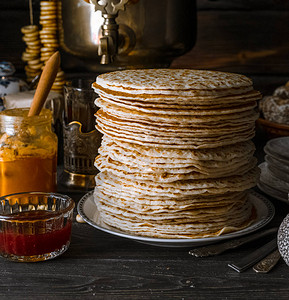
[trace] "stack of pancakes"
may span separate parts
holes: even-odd
[[[213,236],[247,227],[254,218],[254,209],[248,198],[248,190],[255,186],[259,173],[256,160],[253,156],[255,148],[251,140],[254,135],[255,121],[258,116],[256,106],[261,94],[254,90],[250,79],[242,75],[221,72],[181,69],[146,69],[118,71],[104,74],[97,77],[93,87],[99,96],[95,104],[100,107],[97,113],[97,129],[104,134],[99,153],[95,160],[95,166],[101,171],[96,177],[94,198],[102,220],[105,224],[137,235],[165,238],[195,238]]]

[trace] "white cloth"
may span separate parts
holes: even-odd
[[[4,109],[23,108],[30,107],[32,101],[36,90],[32,90],[30,91],[26,91],[13,94],[6,95],[4,98]],[[62,122],[63,104],[63,95],[59,93],[52,91],[50,91],[48,96],[44,105],[44,107],[51,110],[53,114],[53,123],[55,124],[57,120],[61,122]]]
[[[10,94],[5,95],[4,100],[4,105],[5,109],[20,108],[30,107],[32,101],[35,93],[35,90],[29,90],[31,91],[27,91]],[[54,99],[59,99],[62,103],[62,100],[63,96],[57,92],[51,91],[50,92],[45,103],[45,107],[47,108],[51,108],[50,102]]]

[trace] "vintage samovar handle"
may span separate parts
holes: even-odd
[[[120,0],[116,3],[112,0],[90,0],[91,3],[95,5],[95,10],[98,10],[102,12],[102,16],[104,20],[102,27],[102,36],[99,42],[98,55],[101,56],[100,64],[108,64],[113,62],[115,56],[118,52],[118,35],[119,37],[118,29],[118,25],[116,21],[116,17],[118,16],[118,12],[125,9],[125,5],[130,1],[128,0]]]

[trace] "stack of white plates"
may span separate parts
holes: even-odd
[[[265,161],[259,165],[261,172],[260,180],[258,186],[262,191],[271,196],[282,201],[289,203],[288,199],[289,185],[289,137],[282,137],[273,139],[267,142],[266,146],[264,148],[265,154]]]

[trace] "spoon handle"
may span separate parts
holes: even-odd
[[[42,73],[35,93],[28,115],[29,116],[39,115],[40,112],[43,106],[52,86],[56,77],[60,64],[60,55],[58,51],[52,55],[46,63]]]
[[[278,229],[277,227],[273,227],[275,228],[270,228],[257,233],[234,239],[226,241],[221,243],[209,245],[201,247],[195,248],[189,251],[189,255],[190,254],[197,257],[203,257],[221,254],[222,253],[230,249],[234,249],[243,245],[250,242],[254,241],[270,234],[276,233]]]
[[[276,250],[271,253],[266,257],[258,263],[253,267],[253,270],[258,273],[267,273],[276,265],[280,258],[281,257],[279,252],[277,248]]]
[[[261,260],[277,248],[277,238],[275,238],[269,242],[243,258],[239,261],[235,263],[229,263],[228,266],[238,272],[242,272],[254,265],[259,261]]]

